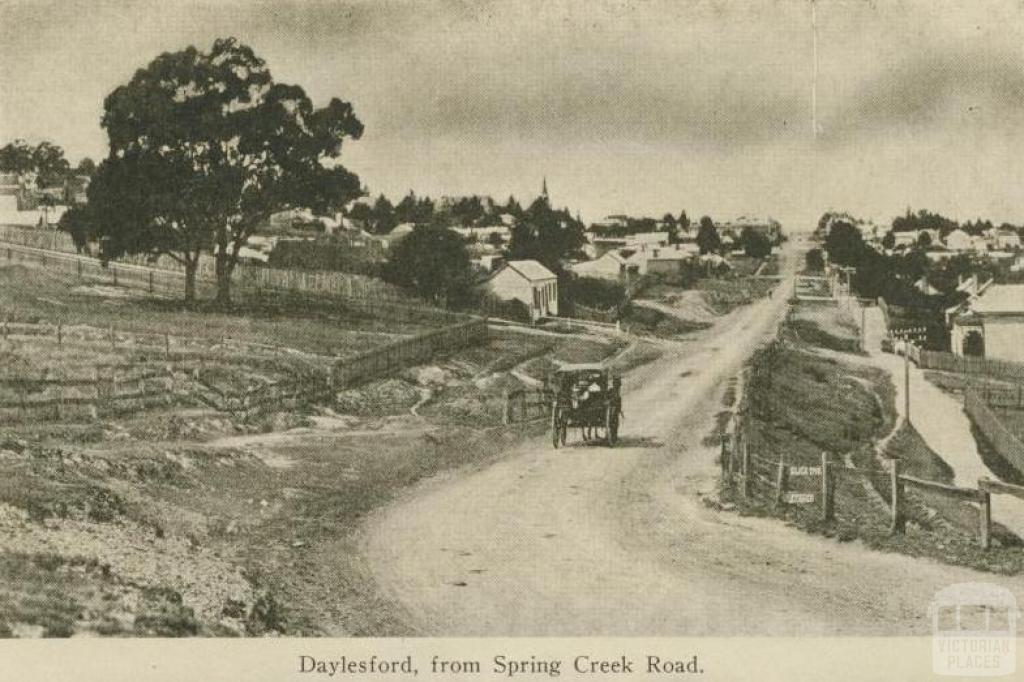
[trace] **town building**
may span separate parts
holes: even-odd
[[[977,293],[966,302],[952,319],[951,344],[953,353],[962,356],[977,356],[998,360],[1024,362],[1024,284],[995,284],[990,282],[977,288]]]
[[[947,249],[954,251],[969,251],[973,250],[973,244],[971,236],[961,229],[957,229],[947,234],[944,242]]]
[[[611,250],[594,259],[575,263],[570,266],[570,270],[577,276],[612,280],[617,281],[626,275],[628,267],[628,259],[619,250]]]
[[[491,294],[501,300],[518,300],[527,307],[531,321],[536,322],[539,318],[558,315],[558,277],[536,260],[516,260],[505,263],[484,280],[483,287]]]
[[[1022,244],[1020,235],[1015,231],[1007,229],[1000,229],[995,232],[992,239],[992,244],[995,249],[1000,250],[1007,250],[1012,251],[1021,249]]]

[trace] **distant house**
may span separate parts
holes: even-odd
[[[535,322],[542,317],[558,315],[558,285],[557,276],[537,261],[533,260],[517,260],[508,262],[484,280],[483,286],[489,293],[502,300],[519,300],[529,309],[530,320]]]
[[[977,253],[986,253],[989,249],[989,241],[983,236],[971,236],[971,249]]]
[[[894,248],[913,246],[918,242],[919,234],[917,231],[902,231],[898,232],[893,232],[894,240]]]
[[[992,359],[1024,362],[1024,301],[1024,284],[1007,285],[990,283],[979,288],[979,292],[967,302],[953,319],[951,335],[952,351],[958,355],[980,356]]]
[[[599,257],[592,260],[575,263],[570,266],[571,271],[578,276],[613,280],[617,281],[626,274],[628,267],[627,258],[618,251],[613,250],[606,252]]]
[[[501,267],[504,263],[504,256],[496,252],[491,253],[483,253],[471,258],[471,264],[474,269],[481,273],[486,274],[492,273]]]
[[[14,173],[0,173],[0,212],[14,212],[18,210],[18,198],[20,187],[18,175]]]
[[[945,239],[945,244],[946,248],[952,251],[970,251],[974,248],[971,236],[961,229],[956,229],[949,233]]]
[[[699,256],[699,263],[709,271],[719,272],[731,269],[732,267],[727,259],[717,254],[709,254],[711,253]]]
[[[993,236],[993,245],[996,249],[1005,250],[1019,250],[1022,245],[1020,234],[1012,230],[1006,230],[1000,229]]]
[[[495,234],[503,243],[507,243],[511,238],[511,229],[506,225],[501,225],[497,225],[474,227],[464,227],[460,226],[450,228],[464,238],[475,241],[484,242],[495,238]]]
[[[416,225],[413,223],[401,223],[384,235],[381,236],[381,241],[384,248],[392,248],[405,237],[411,234]]]
[[[669,236],[669,232],[645,232],[628,235],[625,240],[625,247],[630,248],[636,248],[658,246],[664,246],[668,244]]]
[[[696,244],[674,244],[661,247],[644,249],[634,254],[630,261],[637,264],[637,271],[641,274],[671,274],[678,273],[683,263],[690,262],[696,262],[699,257],[699,249]]]

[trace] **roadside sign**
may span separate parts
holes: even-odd
[[[789,504],[812,504],[815,500],[815,493],[797,493],[791,492],[789,493],[785,493],[784,497],[784,501]]]
[[[821,466],[791,466],[789,469],[789,476],[821,476]]]

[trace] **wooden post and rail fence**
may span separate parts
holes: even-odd
[[[191,376],[193,397],[218,410],[236,413],[249,413],[278,405],[281,400],[318,399],[409,366],[430,360],[438,352],[455,350],[485,342],[488,336],[486,319],[473,319],[468,321],[401,339],[358,355],[337,360],[325,371],[309,366],[298,377],[272,382],[241,392],[223,391],[204,381],[203,361],[207,357],[217,363],[233,362],[233,356],[225,353],[229,339],[219,336],[217,349],[172,348],[170,334],[126,332],[111,325],[105,330],[88,327],[75,329],[76,343],[107,347],[116,352],[122,345],[136,351],[160,353],[164,369],[118,375],[119,371],[133,368],[131,363],[93,368],[93,378],[70,377],[28,377],[21,373],[0,373],[0,389],[7,387],[15,393],[7,401],[0,394],[0,422],[63,419],[69,412],[68,407],[84,405],[94,419],[108,404],[133,400],[169,400],[177,394],[174,376],[176,372]],[[5,340],[15,333],[54,338],[58,353],[63,353],[70,339],[62,320],[53,325],[13,323],[5,320],[0,323],[0,332]],[[241,341],[240,345],[270,352],[274,359],[286,348]],[[138,391],[121,391],[118,387],[139,385]],[[237,362],[252,363],[252,357],[240,355]],[[158,339],[157,343],[139,343],[144,336],[146,340]],[[160,387],[153,387],[153,379],[161,379]],[[65,389],[74,389],[70,396]]]
[[[887,479],[890,534],[906,533],[907,511],[907,487],[939,494],[976,504],[978,512],[977,537],[980,548],[991,548],[992,495],[1004,494],[1024,499],[1024,486],[983,478],[978,480],[976,488],[967,488],[907,475],[901,471],[901,462],[898,458],[888,459],[888,470],[868,469],[835,463],[826,452],[822,452],[819,466],[789,464],[783,454],[774,460],[751,453],[741,424],[742,418],[733,422],[721,435],[721,462],[723,485],[730,488],[739,483],[740,498],[746,501],[752,500],[757,490],[766,491],[772,505],[777,508],[794,505],[820,504],[820,518],[827,523],[835,519],[836,483],[839,476],[849,474],[873,476]],[[795,479],[816,480],[820,487],[812,493],[806,485],[794,485]]]

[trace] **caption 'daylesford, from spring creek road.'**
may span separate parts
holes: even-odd
[[[524,676],[560,677],[564,671],[584,675],[653,674],[704,674],[696,655],[680,659],[672,659],[657,655],[646,655],[639,661],[623,655],[610,658],[586,654],[564,658],[539,658],[535,656],[520,658],[498,653],[489,661],[473,660],[447,660],[434,655],[423,669],[433,674],[462,675],[496,675],[506,679]],[[416,676],[420,674],[420,666],[411,655],[397,659],[388,660],[372,656],[365,658],[352,658],[345,656],[334,659],[319,658],[311,655],[300,655],[297,672],[329,677],[351,675],[361,676],[378,674]]]

